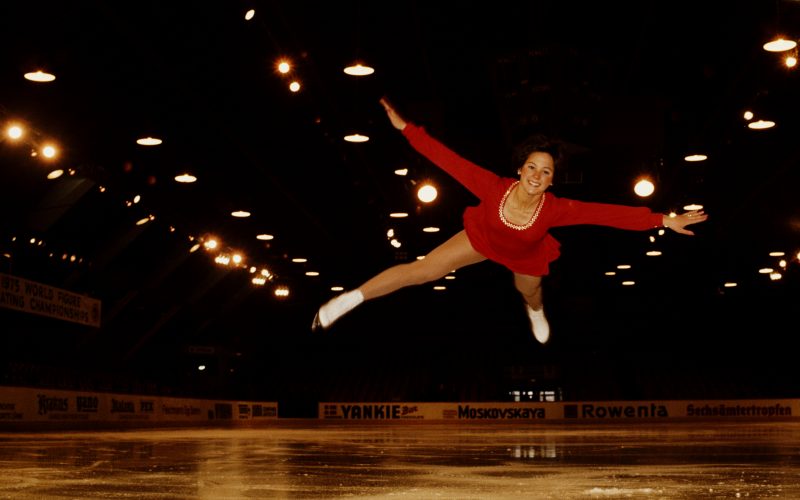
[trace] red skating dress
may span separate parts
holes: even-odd
[[[499,217],[506,199],[517,179],[502,177],[463,158],[429,135],[422,127],[408,122],[402,132],[413,148],[450,175],[476,196],[480,200],[478,205],[468,207],[463,214],[464,228],[473,248],[488,259],[503,265],[514,272],[534,276],[548,275],[550,263],[560,256],[560,243],[547,231],[552,227],[586,224],[608,226],[621,229],[645,231],[662,225],[662,214],[653,212],[649,208],[579,201],[557,197],[551,193],[545,193],[534,223],[528,228],[521,230],[507,226]]]

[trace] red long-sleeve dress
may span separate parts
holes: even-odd
[[[648,208],[579,201],[557,197],[551,193],[544,193],[538,216],[532,226],[522,230],[509,227],[500,219],[506,197],[517,180],[512,178],[502,177],[463,158],[429,135],[422,126],[408,123],[402,132],[412,147],[459,182],[479,199],[479,205],[467,207],[462,217],[466,234],[474,249],[488,259],[503,265],[514,272],[534,276],[548,275],[550,263],[558,258],[560,243],[547,231],[552,227],[587,224],[607,226],[630,230],[648,230],[662,225],[662,214],[655,213]]]

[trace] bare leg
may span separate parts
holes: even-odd
[[[522,295],[527,305],[526,309],[530,320],[533,334],[538,341],[544,344],[549,340],[550,331],[549,324],[544,314],[542,298],[542,277],[514,273],[514,283],[516,288]]]
[[[468,239],[466,232],[462,230],[434,249],[423,259],[390,267],[367,281],[359,287],[334,298],[321,307],[314,319],[311,329],[327,328],[335,321],[364,301],[386,295],[404,287],[421,284],[436,280],[459,268],[486,260],[487,259],[474,249]]]
[[[522,295],[528,305],[535,310],[541,310],[543,306],[542,297],[542,289],[541,285],[542,279],[540,276],[523,275],[524,274],[514,273],[514,283],[516,288]]]
[[[363,295],[364,300],[368,300],[388,294],[406,286],[422,284],[436,280],[459,268],[486,260],[487,259],[474,249],[468,239],[466,232],[462,230],[431,251],[424,259],[397,265],[387,269],[370,279],[358,288]]]

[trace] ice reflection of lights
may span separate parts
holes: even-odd
[[[558,454],[556,444],[552,442],[548,442],[543,445],[536,446],[532,445],[525,446],[521,445],[515,445],[511,450],[511,455],[515,458],[531,459],[540,458],[547,458],[545,459],[557,458]]]

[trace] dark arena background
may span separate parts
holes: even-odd
[[[0,498],[519,498],[668,498],[799,497],[800,392],[795,346],[800,257],[798,48],[775,50],[767,42],[800,38],[800,2],[794,0],[714,2],[427,2],[185,1],[28,1],[0,5],[0,464]],[[462,213],[478,199],[414,150],[385,116],[380,97],[464,157],[501,175],[514,177],[513,146],[533,131],[562,139],[567,156],[550,191],[565,198],[639,206],[670,214],[701,207],[710,217],[689,236],[656,229],[638,232],[595,226],[556,227],[561,253],[544,280],[544,302],[552,333],[544,346],[535,340],[510,270],[487,261],[362,304],[325,331],[311,332],[312,319],[322,303],[393,265],[422,257],[462,228]],[[654,183],[654,193],[640,197],[632,186],[643,175]],[[431,203],[418,200],[417,190],[430,182],[439,192]],[[372,72],[349,74],[353,64]]]

